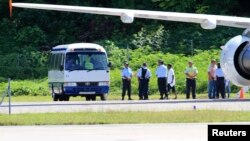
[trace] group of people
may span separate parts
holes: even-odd
[[[221,93],[221,97],[225,99],[225,88],[230,94],[230,81],[226,80],[222,71],[219,62],[217,65],[216,60],[212,59],[208,69],[208,97],[211,99],[215,98],[219,98],[219,93]],[[172,64],[165,65],[163,60],[158,60],[158,66],[156,70],[155,74],[157,78],[158,89],[160,94],[160,100],[166,99],[170,98],[168,96],[171,90],[175,95],[174,99],[177,99],[177,95],[175,85],[175,73]],[[147,68],[147,64],[143,63],[141,68],[138,69],[137,74],[139,94],[139,100],[148,100],[149,88],[149,82],[152,75],[150,70]],[[192,93],[192,98],[196,100],[196,78],[198,73],[198,69],[194,66],[192,61],[189,61],[187,66],[184,72],[186,76],[186,99],[190,99],[190,93]],[[129,62],[125,62],[121,73],[122,77],[122,99],[123,101],[127,90],[128,100],[132,100],[131,93],[131,80],[133,76],[132,70],[129,66]],[[227,97],[229,98],[229,93]]]
[[[230,94],[230,81],[226,79],[225,78],[224,74],[221,68],[220,63],[217,63],[215,59],[212,59],[208,69],[208,82],[209,80],[208,89],[208,98],[211,99],[218,99],[220,97],[219,93],[220,95],[221,93],[221,98],[226,98],[226,96],[225,92],[229,93],[227,97],[229,98]]]
[[[171,64],[167,64],[167,66],[165,66],[163,61],[159,59],[158,63],[158,67],[156,71],[156,75],[158,79],[157,81],[158,83],[158,87],[160,94],[160,99],[168,99],[168,93],[169,93],[171,89],[172,91],[175,95],[175,99],[177,99],[177,96],[175,88],[175,74]],[[149,92],[148,88],[149,86],[149,82],[152,75],[150,70],[147,68],[147,64],[145,63],[143,63],[141,68],[139,68],[137,72],[137,76],[139,87],[138,85],[139,93],[139,100],[148,100],[148,96]],[[128,96],[128,100],[132,100],[131,95],[131,80],[133,76],[133,73],[131,69],[129,66],[128,62],[125,62],[124,67],[122,70],[122,85],[123,83],[122,90],[122,100],[124,100],[126,92],[127,91]]]

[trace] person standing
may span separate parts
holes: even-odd
[[[192,98],[195,99],[196,99],[196,77],[198,73],[198,71],[196,67],[194,66],[192,61],[189,61],[188,64],[188,66],[185,71],[186,79],[186,98],[189,99],[190,97],[190,89],[192,89]]]
[[[148,91],[149,81],[151,76],[151,72],[150,71],[147,67],[147,64],[145,63],[143,63],[142,67],[137,71],[137,75],[139,84],[139,100],[148,100]]]
[[[225,96],[225,81],[224,74],[221,68],[220,63],[216,64],[218,65],[218,69],[217,67],[215,74],[216,72],[216,83],[217,87],[216,98],[219,98],[219,93],[221,93],[221,96],[224,100]]]
[[[229,100],[230,96],[231,89],[230,84],[230,80],[229,80],[225,78],[225,93],[227,93],[227,97]]]
[[[215,72],[217,68],[216,61],[217,60],[213,59],[212,58],[211,63],[208,68],[208,82],[209,80],[208,85],[208,98],[211,99],[215,98],[216,94],[216,77]]]
[[[175,98],[173,99],[177,99],[177,96],[175,86],[175,75],[174,71],[172,67],[172,64],[167,64],[168,72],[167,81],[168,85],[167,86],[168,90],[167,90],[169,94],[171,89],[173,90],[171,91],[175,94]]]
[[[156,71],[156,75],[158,79],[157,81],[158,83],[158,87],[160,94],[160,100],[164,99],[163,95],[164,96],[165,94],[165,99],[168,99],[167,89],[166,85],[167,81],[167,68],[164,64],[163,60],[159,60],[158,63],[158,67]]]
[[[122,92],[122,99],[123,101],[125,96],[126,90],[128,95],[128,100],[132,100],[131,95],[131,81],[133,74],[132,70],[131,69],[130,67],[129,69],[129,63],[127,62],[124,63],[124,68],[122,70],[122,85],[123,83]]]

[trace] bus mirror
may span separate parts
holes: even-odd
[[[60,65],[60,69],[59,67],[60,71],[63,71],[64,68],[63,65]]]
[[[109,69],[112,65],[112,63],[110,61],[108,64]]]

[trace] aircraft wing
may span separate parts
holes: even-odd
[[[135,17],[136,18],[154,19],[161,20],[172,21],[185,22],[192,23],[196,23],[200,24],[202,28],[207,29],[212,29],[216,28],[217,25],[233,27],[242,28],[249,28],[250,26],[250,18],[237,17],[233,16],[220,16],[216,15],[196,14],[187,13],[169,12],[139,10],[124,9],[110,8],[91,7],[75,6],[60,5],[44,4],[22,3],[9,3],[14,7],[26,8],[37,9],[50,10],[61,11],[74,12],[81,13],[98,14],[103,15],[120,16],[123,23],[132,23]]]

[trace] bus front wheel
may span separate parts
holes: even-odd
[[[70,97],[71,96],[65,95],[64,96],[64,101],[69,101]]]
[[[52,95],[53,101],[58,101],[60,96],[57,94],[53,93]]]
[[[106,94],[102,94],[101,93],[100,98],[102,101],[106,101],[107,99],[107,98]]]
[[[67,95],[62,94],[60,95],[59,96],[59,101],[69,101],[70,97]]]
[[[90,101],[91,99],[91,97],[90,96],[86,96],[86,101]]]
[[[96,96],[94,94],[92,97],[91,95],[91,100],[94,101],[96,101]]]
[[[87,96],[86,97],[86,101],[88,101],[93,100],[91,101],[96,101],[96,96],[94,95],[89,95]]]

